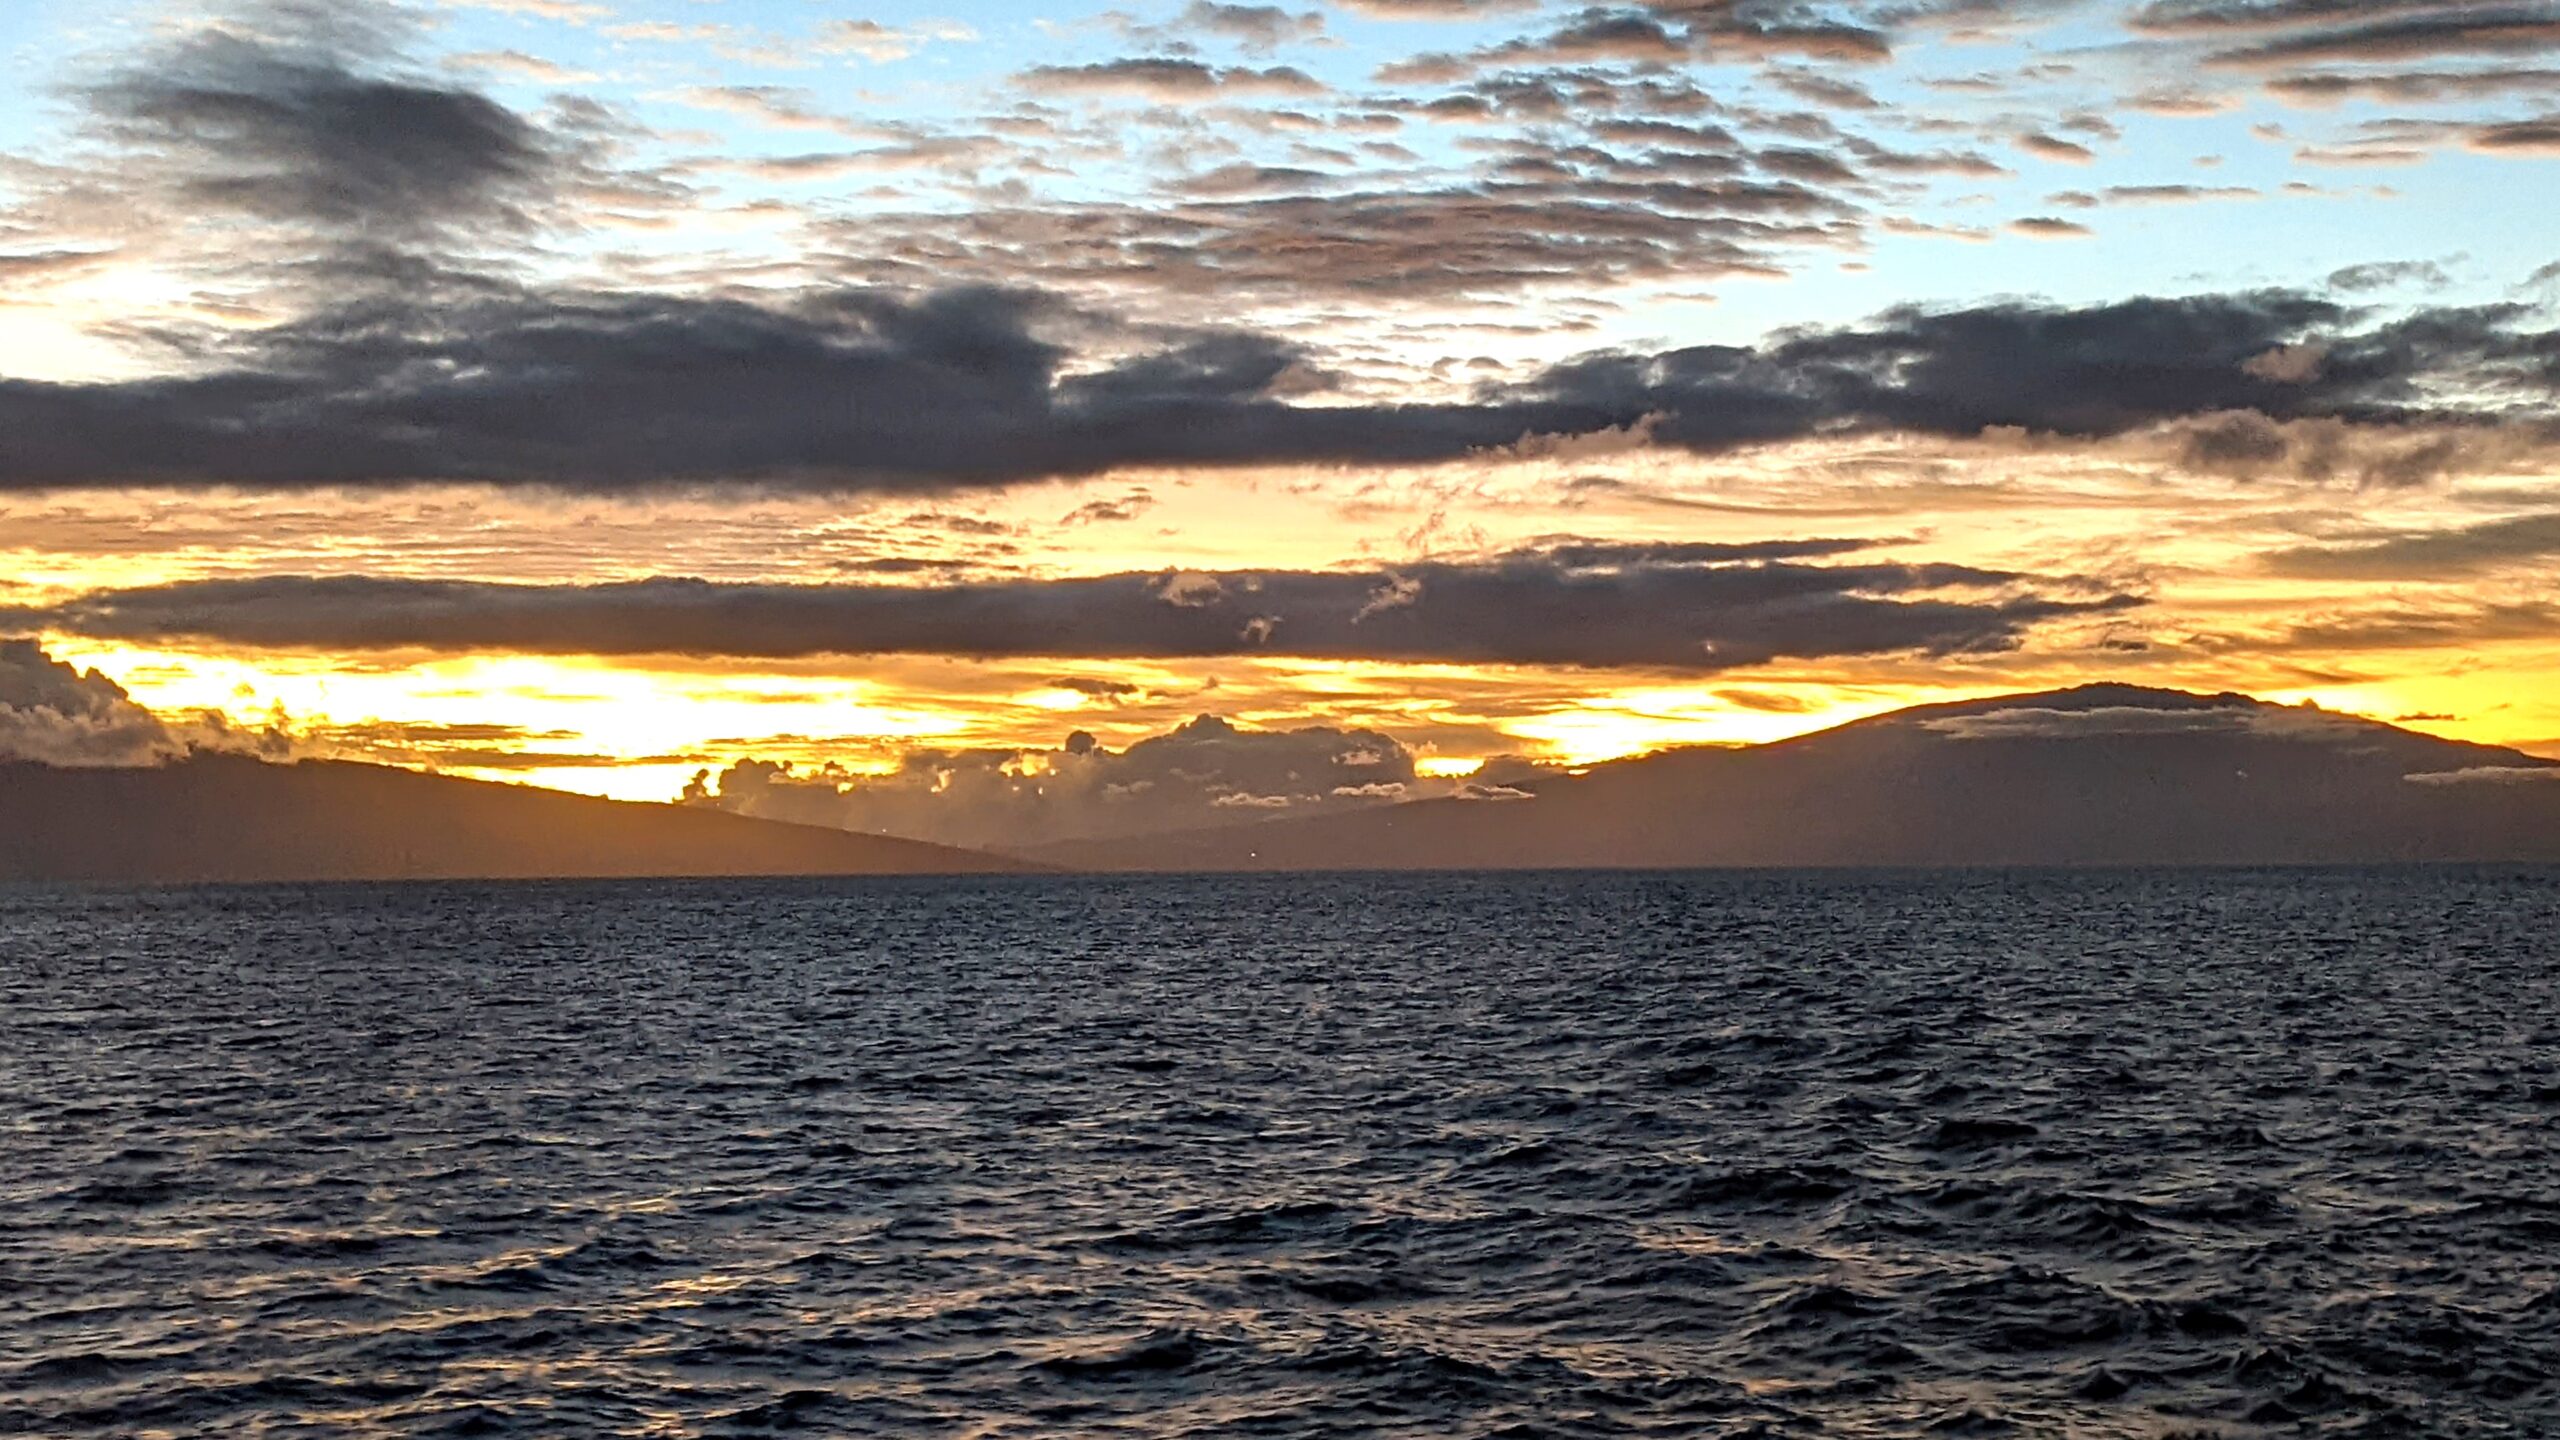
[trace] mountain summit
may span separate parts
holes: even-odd
[[[1915,707],[1764,746],[1675,750],[1490,790],[1477,798],[1428,801],[1345,815],[1038,851],[1043,858],[1082,867],[1145,870],[1720,866],[1956,866],[2324,863],[2560,859],[2560,764],[2512,750],[2440,740],[2369,719],[2238,696],[2105,684]]]

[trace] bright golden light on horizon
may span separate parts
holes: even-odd
[[[204,642],[136,644],[55,632],[46,641],[57,657],[102,670],[165,715],[213,709],[251,730],[276,722],[319,752],[627,798],[670,799],[697,773],[752,759],[881,775],[910,750],[1053,752],[1079,729],[1116,751],[1210,713],[1264,731],[1324,725],[1381,731],[1411,750],[1423,779],[1447,783],[1502,755],[1579,766],[1678,746],[1762,744],[1908,705],[2109,680],[2309,701],[2462,740],[2546,745],[2560,738],[2560,637],[2532,624],[2533,573],[2457,587],[2283,576],[2262,559],[2301,539],[2300,497],[2235,485],[2209,496],[1992,446],[1962,483],[1877,495],[1878,443],[1862,440],[1731,467],[1639,453],[1587,462],[1684,501],[1805,507],[1812,518],[1686,510],[1603,489],[1571,515],[1515,502],[1573,473],[1543,460],[1494,462],[1428,475],[1425,499],[1382,510],[1340,475],[1151,478],[1152,507],[1118,477],[1008,493],[962,512],[843,506],[803,497],[536,502],[457,487],[402,498],[317,492],[281,500],[219,494],[75,495],[12,503],[0,544],[19,581],[0,603],[55,604],[85,592],[270,574],[363,574],[430,581],[495,573],[512,584],[573,587],[675,573],[794,587],[840,583],[844,554],[887,550],[927,569],[891,572],[895,585],[942,585],[934,564],[973,565],[1012,545],[1032,582],[1117,573],[1323,574],[1344,566],[1387,605],[1400,547],[1423,561],[1515,552],[1565,528],[1652,543],[1738,543],[1892,528],[1891,544],[1823,563],[1965,565],[1991,572],[2091,574],[2090,593],[2123,588],[2140,608],[2026,630],[2012,646],[1937,656],[1906,651],[1773,661],[1705,675],[1597,667],[1396,663],[1250,652],[1188,659],[805,655],[784,659],[245,649]],[[2408,530],[2517,511],[2516,487],[2560,485],[2514,476],[2472,498],[2458,490],[2373,497],[2380,522]],[[1441,492],[1464,480],[1483,501],[1473,547],[1433,552]],[[2431,637],[2487,604],[2521,616],[2503,633],[2449,644]],[[2004,509],[2016,486],[2062,476],[2076,498],[2061,508]],[[1144,528],[1158,516],[1212,517],[1233,501],[1225,522],[1166,535]],[[1095,504],[1123,504],[1138,521],[1049,524]],[[2144,566],[2116,575],[2117,557],[2138,550]],[[1981,603],[1961,588],[1931,603]]]
[[[2525,745],[2560,740],[2560,637],[2527,625],[2450,650],[2426,638],[2437,613],[2460,619],[2462,592],[2270,574],[2259,557],[2299,535],[2293,498],[2236,487],[2211,506],[2116,477],[2070,471],[2083,500],[2018,515],[1963,487],[1900,498],[1895,542],[1875,563],[1912,559],[2004,570],[2107,570],[2112,555],[2141,546],[2146,572],[2100,583],[2140,590],[2142,610],[2032,633],[2015,647],[1937,657],[1898,653],[1770,662],[1703,676],[1602,668],[1406,664],[1249,654],[1183,660],[810,656],[787,659],[234,650],[208,643],[141,645],[56,633],[47,642],[58,657],[102,670],[163,714],[213,710],[250,729],[277,721],[324,752],[625,798],[670,799],[697,773],[752,759],[881,775],[911,749],[1052,752],[1080,729],[1115,751],[1209,713],[1261,730],[1325,725],[1380,730],[1410,749],[1425,780],[1461,779],[1496,755],[1578,766],[1680,746],[1762,744],[1913,704],[2115,680],[2317,703],[2458,739]],[[99,496],[50,499],[19,507],[0,549],[19,558],[23,603],[55,602],[83,591],[259,573],[506,574],[523,584],[597,583],[672,571],[793,585],[831,582],[836,546],[893,544],[927,560],[969,561],[989,528],[1038,544],[1038,575],[1257,571],[1382,551],[1378,526],[1428,525],[1432,510],[1369,517],[1321,473],[1285,485],[1233,478],[1151,482],[1171,499],[1145,514],[1211,515],[1238,501],[1225,528],[1153,538],[1125,523],[1044,530],[1033,521],[1132,493],[1121,479],[1012,494],[951,530],[785,496],[734,510],[699,500],[576,501],[563,513],[457,488],[408,501],[321,493],[263,505],[240,497],[151,496],[140,530]],[[1796,469],[1765,460],[1749,473],[1625,456],[1623,473],[1720,501],[1758,494],[1821,511],[1880,503],[1861,479],[1876,463],[1873,441],[1813,447]],[[1614,499],[1572,515],[1575,530],[1732,543],[1862,525],[1848,517],[1725,519]],[[1498,505],[1483,512],[1504,531],[1475,543],[1498,550],[1556,531],[1554,512]],[[1471,483],[1490,497],[1559,482],[1539,461],[1480,466]],[[1992,450],[1971,483],[1996,495],[2054,462]],[[2443,523],[2462,495],[2376,499],[2398,526]],[[2513,608],[2532,604],[2530,586],[2486,591]],[[1397,561],[1359,561],[1368,576],[1394,577]],[[1256,534],[1292,537],[1266,554]]]
[[[171,717],[216,710],[244,729],[274,724],[321,752],[625,799],[670,800],[698,773],[750,758],[879,775],[909,748],[1021,750],[1044,756],[1080,727],[1117,750],[1204,712],[1225,711],[1260,729],[1320,724],[1381,728],[1415,749],[1414,770],[1429,780],[1463,779],[1500,754],[1574,767],[1681,746],[1763,744],[1914,704],[2083,682],[2089,674],[1858,681],[1783,675],[1665,685],[1584,673],[1567,685],[1510,672],[1296,664],[1231,669],[1217,688],[1105,704],[1101,684],[1018,687],[967,666],[815,661],[795,673],[533,656],[422,657],[408,663],[311,654],[219,655],[52,637],[56,657],[116,678],[143,704]],[[2541,665],[2560,665],[2560,646],[2542,646],[2500,665],[2481,655],[2467,673],[2349,685],[2251,686],[2205,677],[2190,689],[2252,688],[2261,698],[2369,716],[2450,738],[2507,743],[2560,739],[2560,704]],[[1165,667],[1148,663],[1127,672],[1173,691]],[[1336,698],[1300,699],[1312,683]],[[477,733],[488,737],[462,744],[444,732]],[[1113,666],[1074,666],[1092,676]]]
[[[1559,712],[1513,725],[1511,732],[1539,744],[1539,754],[1570,764],[1598,763],[1677,746],[1760,744],[1814,731],[1905,705],[1956,696],[1950,693],[1927,694],[1885,702],[1848,700],[1826,687],[1810,687],[1783,711],[1737,705],[1718,692],[1729,687],[1705,686],[1632,688],[1596,695]]]

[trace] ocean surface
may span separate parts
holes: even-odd
[[[2553,1436],[2560,1417],[2560,871],[2476,870],[1926,876],[1827,874],[1066,879],[0,891],[0,1435],[1777,1436]]]

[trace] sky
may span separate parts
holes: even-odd
[[[1139,824],[1499,791],[1505,774],[1692,745],[1763,742],[1913,703],[2105,681],[2252,694],[2560,756],[2560,5],[2338,0],[1962,0],[1004,4],[815,0],[14,1],[0,10],[0,636],[0,744],[57,763],[138,763],[196,743],[352,759],[977,841]]]

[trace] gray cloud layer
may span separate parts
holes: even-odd
[[[732,481],[852,490],[922,490],[1088,474],[1121,466],[1448,461],[1536,434],[1583,434],[1647,421],[1654,441],[1701,452],[1843,432],[1894,429],[1960,437],[1998,426],[2094,437],[2197,414],[2548,423],[2560,394],[2560,332],[2530,330],[2523,307],[2446,308],[2371,327],[2336,302],[2285,290],[2132,301],[2080,308],[2008,303],[1949,310],[1898,309],[1856,328],[1782,333],[1759,346],[1591,355],[1451,403],[1300,405],[1278,394],[1315,357],[1266,334],[1197,331],[1133,353],[1077,351],[1068,308],[1033,292],[968,289],[910,298],[867,289],[806,294],[785,305],[653,295],[517,293],[425,307],[385,301],[340,307],[240,337],[196,374],[90,385],[0,381],[0,490],[123,484],[310,486],[471,480],[609,491]],[[2269,363],[2310,340],[2304,363]]]
[[[1827,111],[1774,111],[1710,94],[1667,58],[1804,54],[1879,58],[1920,27],[2031,22],[2058,7],[2029,4],[1658,0],[1531,19],[1532,5],[1370,0],[1363,14],[1429,19],[1520,13],[1532,32],[1467,55],[1426,57],[1427,90],[1253,114],[1271,126],[1356,147],[1419,120],[1504,123],[1471,148],[1478,171],[1364,171],[1347,148],[1306,164],[1225,163],[1182,178],[1162,203],[987,204],[810,226],[842,246],[793,272],[857,278],[744,297],[522,284],[501,252],[614,210],[686,194],[683,165],[617,169],[625,121],[575,97],[523,112],[409,64],[392,9],[265,0],[243,21],[196,26],[68,92],[88,117],[101,161],[0,230],[48,235],[54,208],[121,225],[137,246],[201,225],[200,274],[253,282],[255,319],[158,335],[183,361],[157,377],[80,385],[0,379],[0,491],[102,485],[377,486],[458,480],[610,491],[731,483],[854,491],[939,490],[1147,466],[1445,462],[1520,440],[1646,425],[1655,442],[1702,452],[1844,432],[1902,430],[1957,437],[2000,425],[2086,437],[2207,416],[2194,457],[2212,468],[2270,468],[2290,441],[2268,427],[2305,418],[2549,427],[2560,404],[2560,334],[2519,306],[2428,310],[2390,322],[2308,292],[2263,291],[2066,307],[2023,302],[1889,311],[1860,326],[1778,333],[1760,344],[1586,356],[1452,400],[1310,404],[1338,358],[1266,332],[1116,325],[1062,294],[1175,299],[1187,313],[1260,295],[1349,302],[1485,296],[1568,277],[1595,291],[1616,280],[1774,273],[1773,247],[1840,242],[1912,176],[2001,173],[1975,146],[2021,136],[2080,153],[2118,133],[2095,113],[1934,132],[1913,152],[1841,128],[1881,107],[1857,85],[1791,68],[1772,82]],[[2131,17],[2144,42],[2307,57],[2471,53],[2538,32],[2547,4],[2459,12],[2421,4],[2178,0]],[[771,123],[843,131],[878,148],[757,163],[868,166],[937,155],[969,170],[991,153],[1079,143],[1067,111],[1035,103],[950,134],[829,116],[784,92],[718,91]],[[1244,96],[1312,104],[1304,72],[1165,55],[1042,67],[1030,81],[1083,96]],[[1177,25],[1258,43],[1322,31],[1314,12],[1198,4]],[[2158,184],[2062,193],[2072,205],[2204,198],[2241,188]],[[0,256],[0,269],[36,274],[97,264],[87,242]],[[2547,118],[2478,129],[2472,143],[2526,149],[2549,142]],[[2011,221],[2027,233],[2077,235],[2085,226],[2047,216]],[[948,287],[972,274],[1014,283]]]
[[[119,640],[182,639],[261,647],[410,648],[611,655],[656,653],[769,658],[824,654],[907,653],[988,657],[1198,658],[1263,654],[1398,662],[1660,668],[1708,673],[1777,659],[1911,651],[1946,654],[2013,648],[2038,623],[2125,609],[2135,601],[2088,584],[1946,565],[1805,561],[1858,549],[1856,542],[1818,540],[1747,545],[1554,545],[1470,561],[1428,561],[1383,572],[1180,572],[928,585],[751,585],[668,579],[593,586],[543,586],[351,577],[212,580],[97,593],[49,609],[0,612],[0,622]]]

